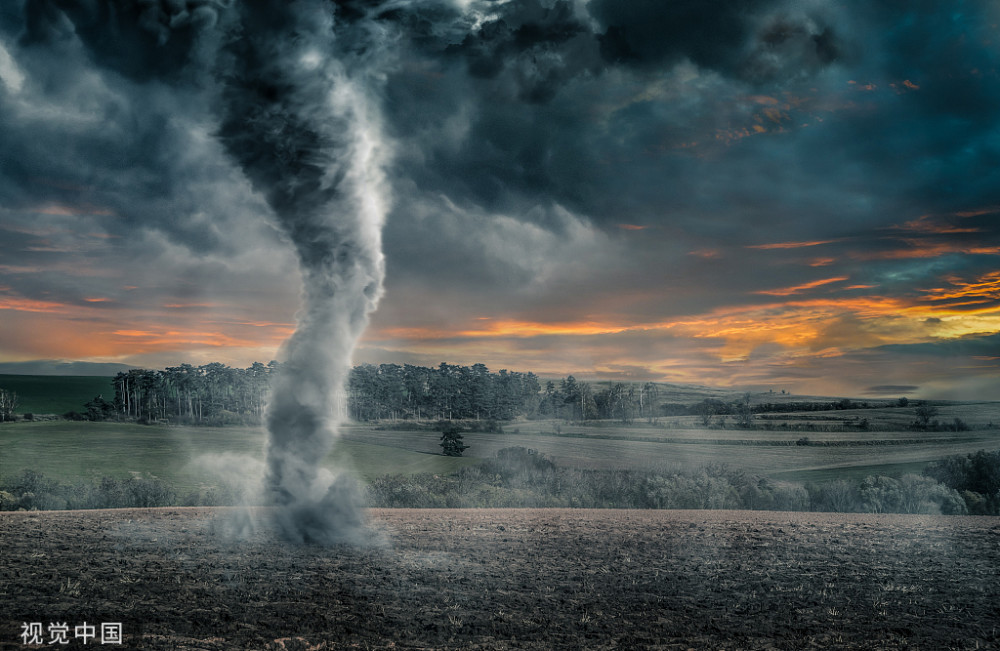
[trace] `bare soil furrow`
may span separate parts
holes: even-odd
[[[22,649],[22,624],[122,622],[126,649],[282,649],[397,648],[548,649],[552,648],[745,649],[968,649],[998,647],[1000,637],[1000,518],[716,511],[491,510],[372,510],[373,545],[323,548],[285,545],[264,526],[241,540],[229,535],[231,510],[169,508],[144,510],[0,513],[0,649]]]

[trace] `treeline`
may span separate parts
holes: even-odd
[[[640,418],[652,419],[657,416],[659,390],[653,382],[641,384],[579,382],[571,375],[558,382],[548,380],[543,389],[534,373],[520,373],[503,370],[492,374],[483,363],[467,367],[443,364],[435,368],[387,364],[377,366],[367,365],[354,368],[349,381],[350,416],[359,421],[392,419],[508,421],[520,416],[532,419],[558,418],[575,421],[612,420],[628,423]]]
[[[881,409],[894,406],[905,407],[909,404],[909,400],[905,398],[892,401],[863,401],[857,402],[848,398],[844,398],[839,400],[826,402],[822,401],[811,401],[776,403],[766,402],[754,406],[754,412],[759,413],[782,413],[812,411],[825,411],[871,409]]]
[[[493,373],[483,364],[465,366],[442,363],[436,367],[391,364],[354,366],[343,393],[335,397],[339,413],[360,422],[463,420],[503,422],[522,417],[532,419],[563,419],[569,421],[616,421],[626,425],[643,418],[651,423],[662,416],[698,416],[702,426],[718,426],[731,416],[738,427],[751,428],[761,414],[907,406],[906,398],[887,403],[842,401],[752,404],[749,392],[730,402],[708,398],[692,404],[662,403],[656,383],[580,382],[571,375],[558,382],[548,380],[543,389],[536,374],[502,370]],[[68,412],[64,418],[94,420],[130,420],[144,423],[167,422],[202,425],[253,424],[261,422],[269,396],[271,377],[281,365],[273,361],[265,365],[257,361],[245,370],[217,363],[194,366],[186,364],[161,370],[132,369],[113,378],[113,396],[99,395],[84,405],[82,412]],[[922,402],[916,404],[910,429],[933,431],[970,429],[959,417],[944,425],[935,419],[937,408]],[[13,418],[18,396],[0,390],[0,421]],[[862,419],[854,426],[869,430],[869,419]]]
[[[468,419],[498,421],[537,414],[541,398],[538,378],[534,374],[507,371],[491,372],[482,363],[467,367],[443,363],[435,368],[391,364],[358,366],[351,371],[342,404],[345,414],[356,420],[405,419],[440,420]],[[233,368],[217,362],[195,367],[187,364],[160,370],[134,369],[117,374],[113,381],[114,396],[98,396],[84,405],[83,411],[65,414],[67,418],[93,420],[132,420],[144,423],[169,422],[204,425],[249,424],[260,422],[268,400],[270,379],[281,365],[273,361],[266,365],[258,362],[245,369]]]
[[[448,420],[465,419],[503,421],[522,416],[533,416],[538,412],[540,401],[540,384],[535,374],[501,370],[495,373],[482,364],[463,366],[443,363],[433,368],[397,364],[364,365],[353,368],[348,381],[348,414],[353,420],[366,421],[389,419]]]
[[[219,363],[212,363],[196,367],[188,364],[159,370],[135,369],[118,373],[113,380],[114,396],[110,400],[101,395],[85,404],[83,413],[71,412],[65,415],[70,418],[93,420],[133,420],[145,423],[169,420],[173,422],[216,425],[259,422],[267,401],[270,377],[278,367],[276,361],[266,365],[258,362],[245,369],[235,368]]]
[[[598,388],[605,383],[592,384],[578,381],[571,374],[557,384],[553,381],[547,382],[538,403],[537,418],[560,418],[579,421],[594,420],[616,420],[628,424],[639,418],[653,419],[658,415],[657,406],[659,390],[654,383],[648,382],[641,384],[611,383],[605,388]]]
[[[558,382],[548,381],[542,389],[536,374],[505,371],[491,373],[485,365],[459,366],[443,363],[435,368],[388,364],[356,366],[350,375],[349,386],[350,416],[359,421],[391,419],[446,420],[465,419],[506,421],[521,416],[528,418],[558,418],[575,421],[613,420],[628,424],[637,419],[652,419],[658,415],[659,388],[653,383],[588,383],[578,381],[571,375]]]
[[[769,414],[774,413],[783,414],[799,412],[806,412],[869,409],[879,409],[895,406],[906,406],[898,401],[880,402],[863,401],[858,403],[846,398],[836,401],[773,402],[764,402],[752,405],[750,408],[753,414]],[[721,416],[738,415],[742,409],[741,401],[727,402],[711,398],[707,398],[694,404],[675,403],[665,403],[660,406],[660,414],[666,416],[702,416],[707,415]]]

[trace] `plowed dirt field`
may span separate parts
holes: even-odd
[[[820,648],[899,649],[1000,648],[1000,518],[710,511],[490,510],[372,510],[369,517],[383,543],[365,547],[296,547],[279,542],[265,527],[238,541],[227,535],[229,509],[166,509],[0,514],[0,648],[115,648],[100,645],[100,623],[121,621],[125,648],[305,650],[359,648],[799,649]],[[50,644],[51,623],[69,624],[68,645]],[[43,644],[23,645],[25,624],[40,623]],[[99,627],[86,646],[73,633],[84,622]]]

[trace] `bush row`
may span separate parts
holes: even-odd
[[[160,479],[149,477],[136,477],[125,479],[106,477],[94,483],[81,482],[63,483],[30,470],[17,477],[0,483],[0,511],[33,510],[62,510],[116,508],[140,508],[174,506],[209,506],[238,504],[241,496],[232,490],[214,488],[179,496],[174,489]]]
[[[421,507],[565,507],[663,509],[726,509],[963,514],[969,511],[960,493],[928,477],[907,474],[898,479],[880,476],[853,483],[845,480],[806,486],[753,475],[716,463],[696,469],[678,469],[670,471],[586,470],[559,468],[543,457],[522,449],[503,450],[497,458],[448,476],[428,474],[383,476],[368,485],[371,506],[404,508]]]
[[[389,475],[376,478],[367,487],[369,505],[376,507],[416,508],[439,507],[561,507],[663,509],[740,509],[887,513],[1000,514],[1000,453],[978,453],[964,457],[954,457],[930,465],[924,475],[908,474],[901,477],[870,476],[860,481],[841,480],[804,486],[749,474],[722,464],[654,471],[561,469],[544,456],[524,448],[506,448],[492,458],[451,475]],[[210,489],[180,497],[160,479],[139,477],[128,479],[105,478],[94,484],[65,484],[30,471],[0,486],[0,510],[31,510],[220,505],[240,504],[242,497],[235,489]]]

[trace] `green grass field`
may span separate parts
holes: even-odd
[[[465,443],[471,447],[465,454],[485,458],[506,447],[519,446],[535,449],[551,458],[560,466],[596,469],[666,469],[721,463],[753,473],[795,482],[824,481],[841,478],[859,478],[872,474],[900,475],[909,472],[920,472],[927,463],[950,455],[1000,449],[1000,430],[981,430],[966,432],[882,432],[861,437],[856,432],[808,433],[813,443],[854,441],[905,440],[903,444],[883,445],[798,446],[787,444],[804,433],[780,433],[763,430],[665,430],[662,440],[652,440],[652,430],[608,427],[598,432],[591,428],[554,435],[547,431],[495,434],[465,433]],[[438,433],[423,431],[375,431],[365,428],[349,428],[344,435],[348,441],[363,441],[414,452],[434,452],[438,443]],[[597,438],[602,433],[610,438]]]
[[[109,400],[114,397],[113,379],[109,377],[65,376],[0,375],[0,388],[15,392],[18,396],[19,404],[15,410],[15,414],[54,414],[61,415],[70,411],[83,412],[85,403],[100,395]]]
[[[137,475],[161,478],[181,493],[230,481],[237,482],[252,471],[253,464],[259,464],[264,456],[264,434],[259,428],[241,427],[210,428],[151,426],[123,423],[50,421],[35,423],[0,424],[0,481],[17,476],[25,470],[32,470],[62,482],[93,481],[105,476],[123,478]],[[341,441],[325,463],[330,468],[346,468],[364,480],[388,473],[449,473],[478,461],[471,458],[452,458],[361,441]]]
[[[950,455],[1000,449],[1000,432],[994,430],[948,433],[897,432],[870,434],[890,440],[902,438],[907,442],[893,445],[799,446],[786,444],[785,433],[754,430],[666,430],[664,440],[631,440],[634,436],[650,439],[650,428],[600,428],[610,438],[596,438],[594,427],[555,436],[542,426],[536,431],[498,434],[466,433],[464,442],[471,447],[462,459],[441,456],[437,431],[382,431],[366,426],[348,426],[326,464],[330,468],[347,468],[364,481],[384,474],[449,473],[491,456],[504,447],[521,446],[535,449],[553,459],[559,466],[592,469],[673,469],[719,463],[772,478],[803,483],[920,472],[927,463]],[[0,424],[0,480],[9,479],[29,469],[64,482],[93,481],[105,476],[123,478],[135,475],[159,477],[180,493],[241,480],[254,473],[264,456],[264,434],[260,428],[242,427],[209,428],[152,426],[121,423],[52,422]],[[814,442],[846,440],[847,433],[810,433]]]

